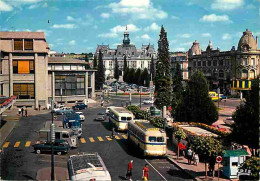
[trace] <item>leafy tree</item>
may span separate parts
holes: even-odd
[[[128,83],[128,79],[129,69],[128,67],[124,70],[123,77],[123,81]]]
[[[223,155],[223,150],[222,145],[219,141],[214,138],[210,136],[195,136],[191,143],[192,149],[194,152],[200,155],[200,158],[204,157],[205,167],[205,171],[207,176],[207,163],[210,162],[210,164],[215,164],[216,157],[219,156]]]
[[[132,68],[129,70],[129,74],[128,72],[127,77],[128,83],[134,83],[135,75],[135,70],[136,69]]]
[[[239,105],[236,110],[234,114],[232,115],[234,122],[232,126],[232,131],[231,135],[232,139],[238,143],[242,144],[249,145],[249,147],[258,149],[259,147],[259,79],[256,79],[251,81],[252,85],[251,86],[251,90],[245,92],[245,103]]]
[[[252,157],[250,158],[244,162],[243,163],[240,167],[240,169],[246,169],[251,171],[252,176],[252,180],[257,180],[259,179],[260,167],[260,158],[256,157]]]
[[[141,79],[141,74],[142,72],[140,68],[138,68],[135,72],[134,81],[132,82],[138,85],[141,85],[139,81],[140,77]]]
[[[167,34],[165,31],[163,25],[161,28],[160,37],[158,43],[158,57],[156,65],[155,85],[155,94],[156,92],[155,101],[155,105],[160,109],[162,109],[164,105],[165,106],[169,107],[171,104],[171,83],[172,85],[171,78],[170,64],[169,53],[169,46],[167,38]]]
[[[181,65],[177,62],[176,66],[176,70],[172,81],[173,81],[172,88],[173,86],[173,94],[172,105],[172,109],[171,113],[174,118],[175,118],[176,111],[177,107],[182,101],[182,97],[184,89],[183,87],[182,80],[183,80],[182,73],[180,66]]]
[[[145,68],[142,72],[141,76],[139,80],[139,84],[147,87],[149,86],[149,76],[147,68]]]
[[[96,74],[96,80],[95,84],[97,89],[102,89],[103,87],[103,85],[105,81],[105,72],[103,64],[103,55],[101,51],[101,49],[99,50],[98,63],[98,68]]]
[[[85,62],[88,63],[85,68],[88,69],[90,69],[89,61],[89,57],[88,59],[89,55],[87,54],[85,54]]]
[[[93,63],[93,69],[97,69],[97,58],[98,57],[94,56]]]
[[[115,62],[114,73],[114,77],[118,82],[119,76],[119,67],[117,58],[115,58]]]
[[[206,79],[203,74],[200,71],[196,70],[191,77],[189,82],[188,83],[185,91],[183,94],[183,100],[178,106],[176,110],[176,120],[178,121],[191,122],[197,122],[204,123],[210,125],[216,121],[218,120],[218,113],[217,108],[209,96],[208,91],[208,87]]]
[[[155,70],[155,65],[153,56],[151,57],[150,68],[150,77],[151,75],[153,82],[154,80],[156,71]]]
[[[124,55],[124,61],[123,70],[125,71],[128,66],[127,65],[126,55]]]
[[[181,140],[186,139],[187,136],[183,130],[184,129],[179,128],[174,134],[174,136],[177,140],[178,142],[178,147],[177,158],[179,158],[179,151],[180,147],[179,149],[179,144]]]

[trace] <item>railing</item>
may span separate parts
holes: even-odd
[[[10,98],[5,101],[1,104],[0,105],[0,114],[1,114],[7,109],[11,107],[15,102],[17,97],[15,96],[11,96]]]

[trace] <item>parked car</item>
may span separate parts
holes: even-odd
[[[80,118],[81,121],[85,121],[85,117],[83,113],[81,112],[77,112],[75,113],[79,114]]]
[[[224,121],[225,124],[230,125],[234,124],[234,119],[233,121],[232,117],[229,117],[225,120]]]
[[[56,154],[61,155],[63,153],[68,153],[70,147],[67,141],[65,140],[55,140],[54,145],[53,144],[54,153],[58,153]],[[43,152],[51,152],[51,142],[47,141],[45,142],[41,142],[37,143],[34,145],[33,146],[36,153],[39,154]]]
[[[145,104],[153,104],[155,102],[151,99],[146,99],[142,102]]]
[[[105,114],[98,114],[96,118],[94,119],[97,121],[105,121]]]
[[[59,105],[57,106],[53,109],[55,113],[56,112],[59,110],[62,110],[64,107],[64,105]]]
[[[222,100],[223,99],[227,99],[227,96],[223,95],[224,94],[219,94],[220,99]]]
[[[88,106],[86,104],[82,103],[76,103],[75,106],[71,107],[75,110],[79,110],[86,109]]]
[[[61,108],[61,109],[56,111],[57,116],[58,115],[62,115],[66,112],[69,112],[74,111],[70,108],[68,107],[65,107]]]

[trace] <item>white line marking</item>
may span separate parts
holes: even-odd
[[[156,169],[152,166],[152,164],[145,159],[145,160],[157,173],[166,181],[168,180]]]

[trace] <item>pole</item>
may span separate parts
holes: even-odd
[[[131,93],[131,88],[129,91],[129,102],[131,106],[131,98],[132,100]]]
[[[117,95],[117,83],[116,85],[116,97]]]
[[[140,110],[141,108],[141,99],[142,89],[140,87]]]
[[[219,166],[219,162],[218,164],[218,181],[219,181],[220,175]]]
[[[61,106],[62,104],[62,93],[63,95],[62,87],[61,89]]]
[[[54,165],[54,151],[53,144],[53,140],[51,140],[51,180],[55,180],[55,179],[54,172],[55,174]],[[54,102],[52,99],[52,109],[51,113],[52,119],[52,126],[54,122],[53,123],[54,119],[53,121],[53,115],[54,111],[53,110],[54,106]]]

